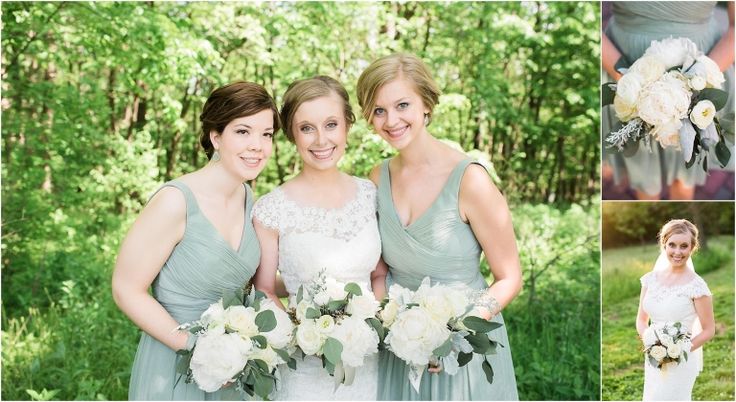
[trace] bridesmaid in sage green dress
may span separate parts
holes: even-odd
[[[732,136],[734,131],[734,2],[728,2],[728,25],[720,24],[714,15],[715,1],[651,2],[612,2],[613,15],[602,37],[602,63],[604,70],[602,78],[604,82],[617,81],[621,74],[613,68],[622,56],[631,64],[642,56],[652,41],[673,37],[685,37],[693,41],[699,49],[715,61],[724,73],[726,80],[721,88],[729,93],[727,105],[717,113],[724,130]],[[632,157],[624,157],[609,149],[604,149],[604,161],[613,167],[614,179],[618,185],[626,175],[638,199],[658,199],[664,182],[669,188],[670,199],[692,199],[696,185],[704,185],[708,174],[699,166],[685,167],[682,151],[669,147],[664,149],[655,142],[652,152],[642,146]],[[605,137],[619,123],[611,106],[602,108],[602,132]],[[708,160],[711,169],[721,169],[714,155],[709,155]],[[734,156],[724,170],[734,171]],[[728,143],[733,152],[733,144]]]
[[[254,274],[260,259],[260,249],[250,217],[254,199],[252,191],[244,182],[255,178],[262,170],[272,151],[272,136],[279,128],[277,109],[272,97],[259,84],[236,82],[216,89],[209,97],[200,118],[202,125],[201,141],[210,162],[201,169],[164,184],[152,197],[128,233],[121,247],[112,280],[113,297],[119,308],[143,331],[133,365],[129,390],[129,400],[198,400],[243,399],[233,385],[213,393],[205,393],[194,383],[186,384],[176,371],[177,350],[193,347],[195,340],[188,332],[174,330],[179,324],[195,320],[227,290],[234,290],[244,286]],[[147,292],[152,286],[152,295]]]
[[[378,187],[378,218],[384,259],[389,268],[386,286],[396,283],[415,290],[426,275],[435,283],[466,286],[484,294],[477,303],[485,318],[503,324],[500,312],[520,291],[522,280],[517,248],[509,210],[504,198],[491,181],[487,171],[480,165],[431,136],[427,130],[433,108],[438,103],[439,91],[427,68],[421,60],[410,54],[394,54],[375,61],[362,74],[356,86],[363,115],[381,137],[399,151],[398,155],[373,169],[370,177]],[[442,367],[431,368],[422,377],[419,392],[415,391],[408,380],[406,364],[390,352],[382,352],[379,363],[379,400],[519,400],[506,326],[502,326],[490,334],[504,346],[489,358],[495,374],[493,383],[489,384],[481,367],[482,357],[478,356],[456,374],[451,376],[442,371]],[[494,279],[490,288],[479,271],[480,251],[486,254]]]

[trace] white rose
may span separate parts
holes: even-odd
[[[650,125],[656,126],[666,124],[670,124],[675,120],[679,120],[685,118],[689,107],[691,94],[687,86],[686,81],[682,75],[678,73],[670,72],[663,76],[660,80],[646,87],[641,93],[638,105],[639,113],[639,117]]]
[[[297,343],[298,345],[306,355],[314,355],[320,352],[325,339],[317,327],[314,320],[305,320],[297,327],[296,336]]]
[[[652,346],[656,343],[658,339],[655,332],[653,327],[649,326],[645,331],[643,335],[643,342],[646,347]]]
[[[266,348],[262,349],[256,347],[252,349],[248,359],[254,360],[258,359],[264,361],[267,365],[270,372],[274,370],[278,364],[285,363],[271,347],[267,346]]]
[[[704,78],[708,87],[717,88],[722,88],[722,84],[725,82],[725,78],[718,65],[710,58],[704,55],[697,57],[696,62],[688,72],[692,74]]]
[[[248,356],[252,346],[251,342],[243,340],[238,334],[220,334],[206,333],[198,338],[195,346],[190,365],[193,377],[200,388],[207,392],[214,392],[231,379],[243,369],[249,358]]]
[[[353,317],[363,319],[375,317],[380,305],[380,304],[372,293],[364,293],[360,296],[353,296],[348,304],[345,311]]]
[[[680,346],[676,344],[671,344],[673,345],[668,345],[667,350],[667,355],[671,358],[675,359],[680,357],[682,350]]]
[[[205,312],[203,312],[201,316],[200,321],[204,327],[208,329],[208,331],[213,332],[224,333],[225,329],[225,311],[222,305],[222,299],[219,302],[211,304]]]
[[[668,38],[661,41],[652,41],[649,48],[645,51],[644,56],[648,56],[653,57],[662,63],[666,69],[677,66],[682,66],[689,67],[699,54],[696,44],[689,39],[685,38]]]
[[[235,305],[237,306],[232,306],[225,310],[225,324],[228,329],[236,331],[242,336],[249,338],[259,334],[259,330],[255,322],[256,313],[254,309],[250,307],[245,307],[241,305]]]
[[[353,367],[359,367],[363,365],[365,357],[372,354],[377,353],[378,349],[379,338],[375,332],[363,319],[355,317],[346,317],[336,327],[331,336],[341,342],[343,349],[341,355],[341,360],[345,365]]]
[[[325,291],[321,291],[314,295],[313,300],[317,305],[322,306],[327,305],[330,300],[330,298],[329,294]]]
[[[664,336],[666,337],[662,337],[661,341],[662,345],[668,348],[674,345],[675,344],[672,338],[668,336]]]
[[[680,138],[679,131],[682,126],[682,121],[676,118],[675,120],[669,121],[653,127],[651,133],[663,147],[673,147],[677,148],[680,147]]]
[[[647,83],[644,76],[642,74],[635,72],[629,72],[624,74],[616,84],[616,97],[620,97],[623,102],[627,104],[636,104],[642,90]]]
[[[276,319],[276,327],[270,331],[261,333],[266,338],[270,347],[280,349],[284,348],[290,344],[293,338],[294,326],[288,314],[284,311],[276,306],[274,302],[268,299],[261,302],[261,311],[270,310],[273,312]]]
[[[423,307],[416,307],[399,313],[390,331],[385,340],[395,355],[411,365],[427,365],[433,351],[449,338],[450,332],[444,323],[438,323]]]
[[[702,77],[697,75],[692,75],[694,76],[689,77],[689,84],[691,88],[697,91],[699,91],[705,88],[707,83],[705,79],[705,78]]]
[[[615,113],[617,118],[623,122],[626,122],[631,120],[638,116],[638,112],[636,104],[631,103],[626,103],[621,97],[615,96],[613,105]]]
[[[654,57],[648,56],[644,56],[637,59],[629,69],[626,75],[633,73],[639,73],[643,79],[643,82],[647,84],[655,81],[661,77],[665,73],[666,69],[663,63]]]
[[[715,116],[716,110],[715,106],[711,101],[707,100],[701,100],[694,106],[690,114],[690,120],[697,126],[702,130],[706,129],[712,123]]]
[[[330,334],[334,329],[335,325],[335,321],[333,317],[329,315],[323,315],[315,321],[316,328],[323,334]]]
[[[347,293],[344,289],[346,284],[338,281],[330,277],[331,278],[326,278],[325,284],[326,290],[327,295],[329,296],[330,300],[338,300],[345,299]]]
[[[659,362],[661,362],[667,354],[667,352],[665,348],[657,345],[652,347],[649,352],[652,357]]]
[[[310,307],[313,308],[317,309],[317,308],[314,304],[309,301],[305,300],[303,300],[297,304],[296,309],[296,316],[297,318],[300,322],[306,319],[306,312]]]
[[[399,307],[398,303],[393,300],[389,300],[380,312],[379,316],[380,319],[386,327],[390,327],[394,321],[398,313]]]

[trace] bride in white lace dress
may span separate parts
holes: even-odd
[[[643,400],[671,401],[676,400],[688,401],[692,399],[692,391],[696,378],[703,366],[703,344],[713,337],[715,327],[711,292],[703,279],[696,274],[690,256],[698,247],[698,229],[689,221],[682,219],[670,221],[661,228],[659,235],[662,251],[653,270],[641,278],[642,289],[636,326],[641,339],[650,324],[680,322],[685,330],[691,333],[691,342],[684,347],[688,355],[687,361],[680,363],[667,363],[662,369],[658,369],[645,362],[645,374]]]
[[[376,218],[376,189],[372,182],[344,174],[338,170],[337,164],[345,151],[348,130],[355,119],[350,106],[347,93],[340,83],[328,77],[320,76],[291,83],[285,95],[281,115],[286,135],[296,146],[303,163],[302,172],[257,201],[253,210],[254,224],[261,246],[261,262],[254,279],[255,287],[269,295],[278,305],[282,305],[276,295],[276,272],[279,271],[289,295],[289,304],[293,306],[299,286],[310,282],[323,270],[328,277],[344,282],[353,282],[372,287],[379,300],[385,292],[384,282],[387,269],[380,258],[381,248]],[[297,369],[293,371],[283,365],[274,400],[375,400],[377,396],[377,353],[365,359],[364,366],[357,370],[353,384],[336,387],[334,378],[329,376],[318,358],[310,355],[303,360],[297,359]]]

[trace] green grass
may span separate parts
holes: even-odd
[[[637,246],[604,251],[603,256],[602,276],[603,280],[603,334],[602,357],[603,386],[602,395],[604,400],[641,400],[643,387],[643,360],[635,327],[640,286],[638,278],[651,269],[657,254],[656,246]],[[714,296],[714,308],[716,324],[716,336],[704,346],[704,369],[696,381],[693,391],[693,400],[734,400],[734,261],[732,251],[727,258],[718,257],[734,247],[734,238],[729,235],[710,239],[711,252],[703,252],[699,258],[708,266],[707,273],[701,275],[708,284]],[[712,259],[720,261],[720,268],[710,266]],[[699,271],[700,264],[697,258],[694,263]]]

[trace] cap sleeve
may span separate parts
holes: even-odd
[[[260,223],[270,229],[279,231],[279,211],[282,209],[278,207],[279,198],[277,193],[276,195],[277,188],[275,190],[263,196],[256,201],[252,211],[252,217],[256,219]]]
[[[699,276],[691,282],[687,289],[687,294],[689,298],[694,299],[699,298],[705,296],[713,296],[707,285],[705,281]]]
[[[641,286],[644,287],[650,287],[651,283],[654,278],[654,273],[650,271],[644,275],[640,278]]]

